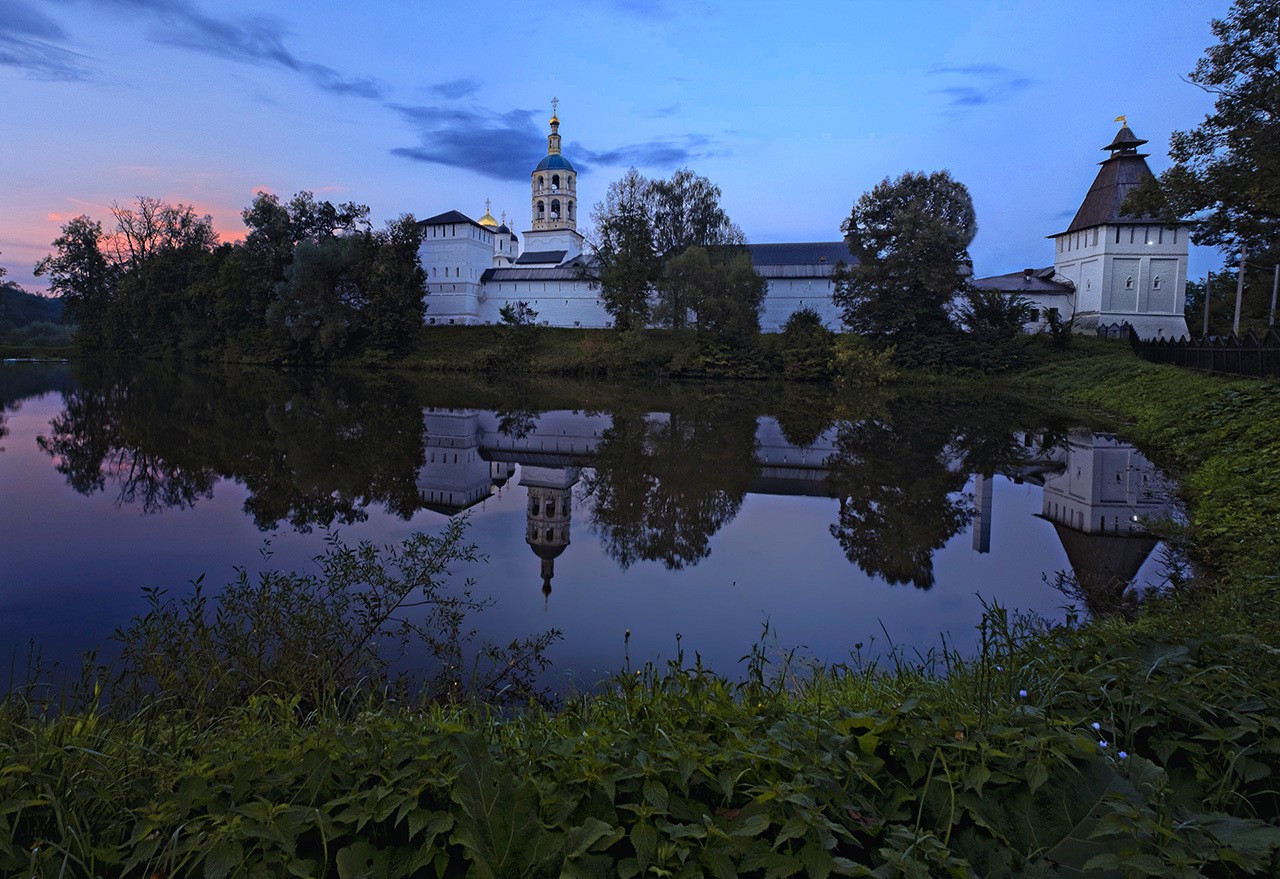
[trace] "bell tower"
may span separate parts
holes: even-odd
[[[549,121],[550,131],[547,137],[547,153],[531,173],[531,228],[525,235],[525,250],[539,252],[565,251],[559,261],[570,259],[582,252],[582,236],[577,232],[578,196],[576,185],[576,168],[561,152],[560,121],[557,114],[558,99],[552,99],[553,112]]]

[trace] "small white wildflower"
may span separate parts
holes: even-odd
[[[1100,723],[1098,722],[1094,722],[1090,725],[1095,731],[1099,731],[1100,729]]]
[[[1108,747],[1108,742],[1105,740],[1100,740],[1099,745],[1100,747],[1104,749]]]
[[[1025,689],[1019,689],[1019,697],[1024,699],[1028,697],[1028,691]]]
[[[1118,752],[1118,758],[1124,760],[1122,759],[1127,759],[1128,755],[1127,752],[1122,750]]]

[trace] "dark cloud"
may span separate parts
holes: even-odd
[[[66,32],[56,21],[21,0],[7,0],[0,19],[0,65],[18,68],[30,78],[57,81],[80,81],[89,78],[86,57],[53,44],[66,40]]]
[[[236,20],[215,17],[202,12],[189,0],[89,0],[97,5],[148,16],[155,20],[148,32],[149,38],[159,43],[190,49],[218,57],[261,65],[282,67],[304,76],[321,89],[334,93],[369,98],[382,98],[384,89],[375,79],[346,76],[333,68],[299,58],[285,43],[286,32],[277,20],[266,17],[253,17]]]
[[[653,140],[635,144],[621,146],[610,150],[596,151],[576,144],[574,156],[582,155],[587,162],[601,165],[621,167],[632,166],[643,169],[654,168],[672,168],[685,165],[694,160],[715,155],[722,155],[726,152],[718,147],[713,139],[704,135],[688,135],[674,140]]]
[[[53,81],[74,82],[89,79],[89,73],[84,56],[39,40],[30,40],[12,36],[0,32],[0,65],[21,69],[29,78]]]
[[[945,97],[949,106],[957,110],[969,109],[1001,102],[1031,86],[1035,81],[1000,65],[983,63],[964,65],[936,65],[927,72],[932,76],[943,76],[961,80],[961,83],[936,89],[934,93]]]
[[[473,94],[480,89],[481,83],[473,78],[461,78],[436,84],[429,87],[430,91],[448,99],[457,99]]]
[[[546,131],[542,127],[542,111],[526,110],[495,111],[457,107],[389,105],[418,129],[419,146],[392,148],[392,154],[413,160],[469,170],[500,180],[523,181],[528,178],[532,166],[546,151]],[[712,138],[702,135],[688,135],[678,139],[658,140],[599,150],[574,142],[565,145],[564,152],[581,174],[594,165],[622,167],[633,165],[644,169],[678,167],[696,159],[722,153]]]
[[[7,0],[3,15],[0,19],[0,35],[21,35],[46,40],[62,41],[66,39],[66,34],[63,28],[55,21],[31,6],[23,0]]]
[[[500,180],[518,181],[527,179],[530,172],[529,159],[545,152],[545,140],[536,120],[541,116],[540,112],[521,110],[500,112],[468,108],[389,105],[419,130],[420,146],[393,148],[392,154],[419,161],[466,169]]]
[[[676,115],[681,109],[681,103],[676,103],[659,108],[653,114],[653,118],[667,118]]]

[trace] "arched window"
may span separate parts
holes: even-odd
[[[539,200],[537,203],[537,217],[540,221],[545,218],[545,205],[543,201]]]
[[[1125,289],[1129,290],[1133,289],[1134,285],[1134,280],[1132,276],[1128,276],[1125,283]]]
[[[560,219],[560,203],[558,199],[553,199],[551,203],[551,219],[556,220]]]
[[[1160,276],[1156,275],[1153,280],[1153,289],[1159,290],[1161,287],[1162,280]]]
[[[568,219],[573,220],[574,218],[574,201],[571,199],[567,201],[567,215]]]
[[[555,516],[555,499],[551,499],[547,501],[546,510],[546,514],[549,518]]]
[[[537,179],[537,186],[538,192],[542,192],[545,187],[545,178],[540,175]]]
[[[558,192],[560,187],[560,178],[558,174],[552,176],[551,180],[552,192]]]
[[[540,501],[536,498],[532,500],[531,511],[532,515],[537,516],[540,514]]]

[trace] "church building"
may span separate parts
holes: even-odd
[[[974,287],[1025,297],[1037,311],[1027,329],[1032,332],[1046,325],[1049,311],[1056,310],[1062,321],[1073,320],[1076,332],[1089,332],[1116,324],[1130,323],[1141,338],[1177,338],[1189,335],[1184,313],[1189,237],[1188,223],[1162,224],[1155,217],[1126,215],[1121,209],[1128,194],[1153,175],[1138,148],[1148,141],[1137,138],[1126,123],[1103,150],[1109,153],[1067,230],[1048,236],[1054,243],[1054,265],[975,280]]]
[[[419,222],[425,235],[418,254],[426,274],[426,320],[429,325],[499,324],[502,306],[520,301],[528,303],[544,326],[608,328],[614,320],[604,307],[594,265],[577,225],[581,209],[577,170],[561,149],[560,121],[553,108],[545,155],[530,174],[530,227],[519,234],[491,215],[489,204],[478,220],[453,209]],[[836,263],[853,261],[844,241],[747,245],[755,267],[769,285],[760,318],[763,331],[779,331],[789,316],[804,307],[815,310],[829,328],[838,329],[842,321],[832,299],[834,287],[830,277]]]

